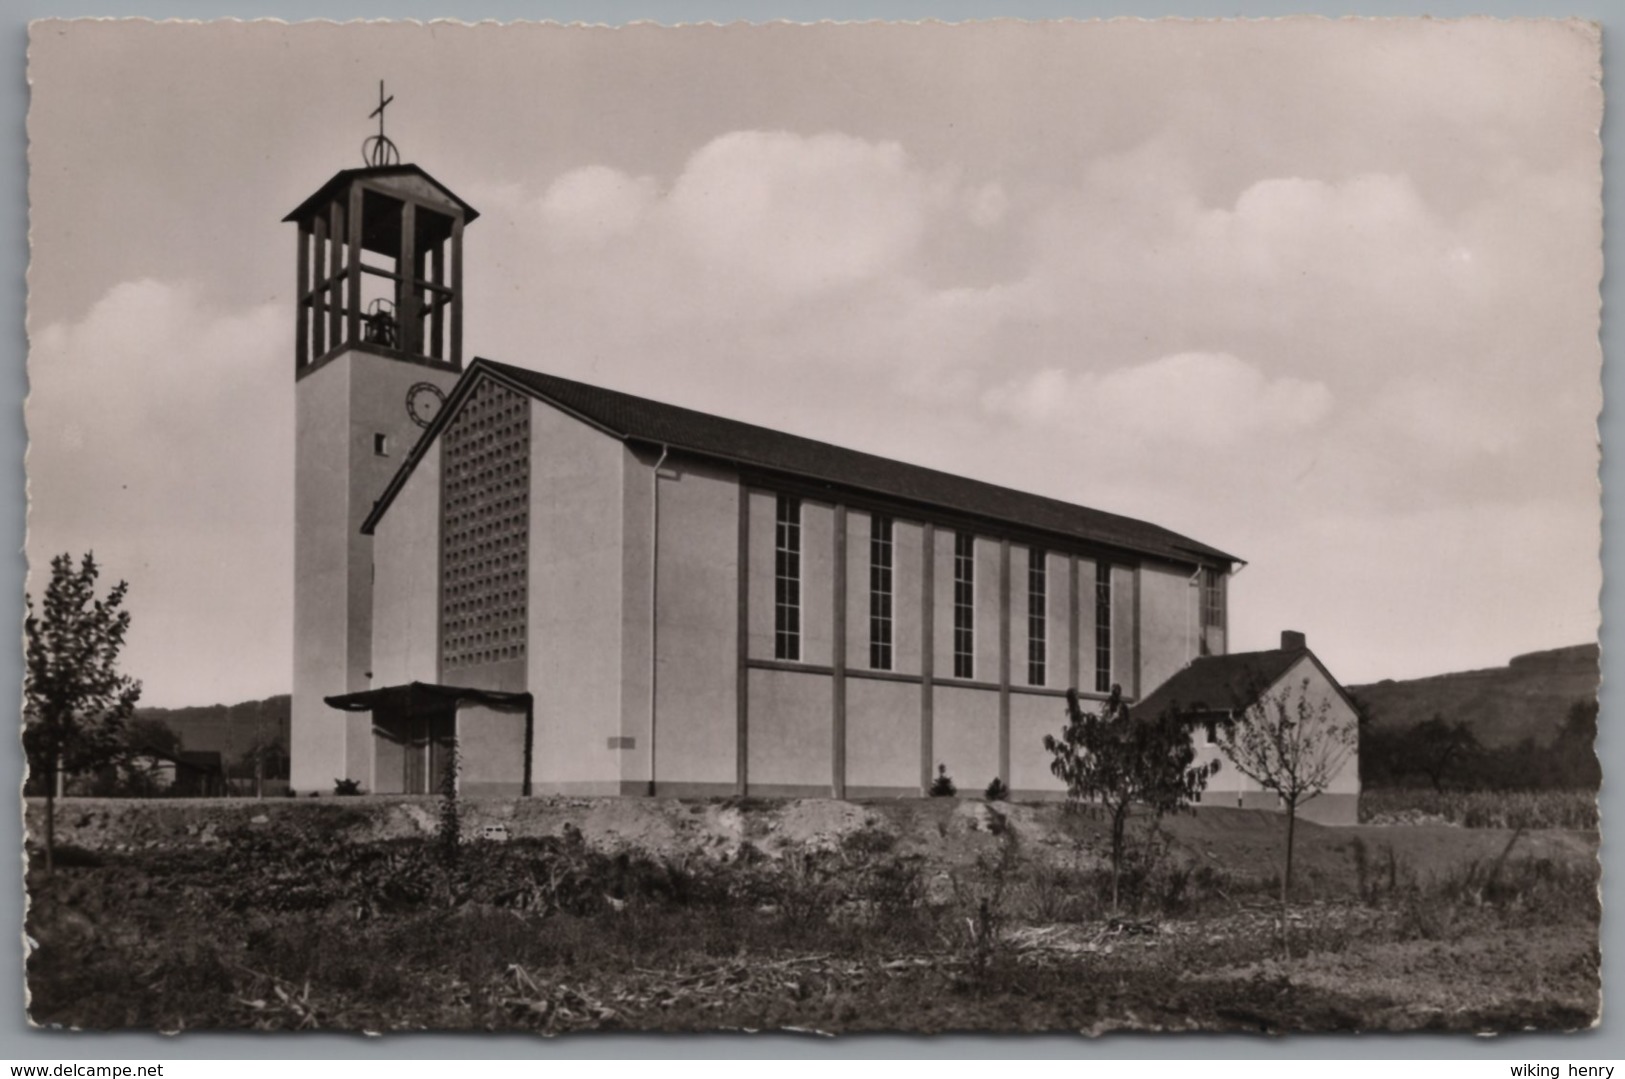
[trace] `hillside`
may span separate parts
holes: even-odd
[[[190,751],[219,751],[227,762],[241,758],[259,739],[279,740],[283,747],[289,746],[290,696],[284,694],[260,700],[228,705],[219,704],[172,709],[160,708],[138,708],[138,716],[161,720],[179,735],[184,749]]]
[[[1600,683],[1599,648],[1593,643],[1515,656],[1507,666],[1347,687],[1367,708],[1376,727],[1401,730],[1440,714],[1447,722],[1465,721],[1484,745],[1491,746],[1513,745],[1530,736],[1542,744],[1549,742],[1561,727],[1568,709],[1576,702],[1595,698]]]

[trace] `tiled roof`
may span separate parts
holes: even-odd
[[[1255,702],[1258,696],[1269,689],[1301,659],[1312,654],[1306,647],[1200,657],[1171,677],[1132,709],[1136,714],[1153,717],[1171,707],[1187,713],[1225,712],[1245,709]]]
[[[941,510],[1006,522],[1094,544],[1186,563],[1240,562],[1240,558],[1151,523],[828,444],[820,441],[494,361],[478,358],[463,376],[458,388],[471,383],[481,370],[492,372],[511,384],[567,410],[621,438],[660,445],[753,468]],[[429,441],[433,440],[457,404],[459,393],[455,388],[447,406],[370,514],[362,530],[370,533]]]
[[[1240,561],[1234,556],[1154,524],[832,445],[827,443],[493,361],[476,360],[538,394],[624,437],[665,445],[750,466],[973,515],[1019,523],[1031,528],[1180,561]]]
[[[284,222],[301,221],[324,209],[331,200],[334,192],[355,179],[413,175],[421,178],[442,192],[450,200],[463,210],[465,223],[472,223],[479,215],[478,211],[416,164],[361,167],[341,170],[283,218]]]

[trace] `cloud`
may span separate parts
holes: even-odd
[[[1325,347],[1324,354],[1295,357],[1298,362],[1320,365],[1386,339],[1382,330],[1425,330],[1412,345],[1439,339],[1438,314],[1471,303],[1489,284],[1461,254],[1475,239],[1425,203],[1409,178],[1399,174],[1358,174],[1334,180],[1293,176],[1256,177],[1226,205],[1204,205],[1175,149],[1155,141],[1095,166],[1078,187],[1049,201],[1029,225],[1034,261],[1055,289],[1055,310],[1079,309],[1109,317],[1095,319],[1089,333],[1148,334],[1159,351],[1235,346],[1239,340]],[[1382,365],[1404,358],[1400,348],[1360,357]]]
[[[1460,243],[1450,229],[1424,204],[1408,176],[1361,173],[1336,183],[1300,177],[1263,178],[1242,192],[1232,209],[1211,210],[1201,215],[1194,233],[1198,248],[1215,272],[1237,274],[1247,283],[1260,286],[1258,296],[1263,302],[1290,303],[1316,299],[1316,290],[1398,310],[1421,298],[1437,304],[1457,285]]]
[[[1332,393],[1324,383],[1287,376],[1269,378],[1258,367],[1227,353],[1185,352],[1106,372],[1069,372],[1053,366],[985,391],[982,401],[989,411],[1027,422],[1048,423],[1064,422],[1105,443],[1127,438],[1136,442],[1177,441],[1201,447],[1226,447],[1257,436],[1276,436],[1304,430],[1322,422],[1332,410]]]
[[[968,183],[956,168],[923,169],[897,142],[864,140],[847,134],[744,130],[719,135],[694,150],[671,177],[637,176],[602,165],[575,168],[550,180],[538,196],[517,185],[478,191],[485,215],[470,252],[470,332],[486,335],[475,351],[521,357],[538,341],[549,341],[549,363],[565,371],[587,365],[653,369],[653,390],[670,374],[680,385],[696,368],[732,364],[757,371],[833,367],[866,370],[889,385],[924,381],[976,365],[989,355],[998,327],[1031,299],[1024,281],[970,279],[955,264],[968,239],[1005,234],[1011,201],[999,182]]]
[[[547,227],[563,237],[593,242],[629,234],[642,222],[654,203],[657,193],[653,179],[634,177],[607,166],[594,165],[573,170],[558,177],[548,188],[541,201],[541,212]]]
[[[838,133],[803,136],[785,132],[739,131],[715,139],[691,156],[668,196],[672,222],[704,267],[738,281],[761,281],[792,293],[811,292],[868,281],[900,265],[918,245],[931,213],[946,206],[952,181],[919,171],[897,142],[872,142]]]
[[[1009,198],[1003,186],[995,182],[986,184],[966,193],[966,205],[969,218],[976,225],[984,229],[992,229],[1004,220],[1009,208]]]
[[[1450,463],[1502,454],[1516,447],[1523,432],[1511,417],[1497,416],[1494,403],[1482,401],[1482,393],[1471,389],[1414,376],[1397,380],[1383,391],[1371,413],[1379,429],[1437,454]]]
[[[193,283],[142,280],[116,285],[77,322],[49,324],[32,334],[27,405],[31,591],[39,591],[52,554],[94,549],[108,580],[128,579],[133,622],[123,667],[145,683],[147,703],[198,703],[285,691],[291,666],[292,371],[291,318],[278,304],[233,311],[210,306]]]
[[[967,186],[955,169],[928,170],[916,165],[898,142],[871,141],[840,133],[804,135],[781,131],[742,130],[718,136],[693,151],[676,174],[665,181],[598,164],[575,168],[553,178],[538,197],[515,185],[485,187],[476,191],[488,215],[512,223],[496,242],[521,248],[501,263],[528,272],[558,260],[570,260],[569,278],[582,273],[598,287],[648,294],[639,303],[645,317],[658,321],[666,310],[691,316],[774,315],[790,305],[819,302],[828,295],[909,278],[918,272],[922,246],[956,232],[981,233],[998,228],[1008,209],[1008,196],[997,182]]]

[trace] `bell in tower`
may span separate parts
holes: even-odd
[[[462,240],[465,226],[478,216],[473,208],[415,164],[404,164],[383,129],[384,108],[391,102],[379,84],[378,132],[363,144],[363,166],[338,172],[284,219],[296,225],[294,661],[291,733],[292,785],[298,792],[331,792],[336,780],[350,779],[372,789],[369,719],[327,708],[323,696],[368,690],[372,682],[372,540],[360,530],[366,516],[435,415],[462,370]]]
[[[380,83],[379,132],[364,144],[365,166],[339,172],[283,220],[298,224],[296,374],[298,378],[347,348],[357,348],[394,358],[445,365],[460,372],[462,360],[462,241],[464,226],[479,216],[473,208],[415,164],[399,164],[399,151],[383,133],[383,110],[393,99],[384,97]]]

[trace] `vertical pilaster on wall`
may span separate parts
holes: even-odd
[[[1137,564],[1133,567],[1132,584],[1132,662],[1131,677],[1132,681],[1131,692],[1135,700],[1140,699],[1142,690],[1141,657],[1142,623],[1141,612],[1141,567]]]
[[[535,718],[534,697],[528,692],[525,696],[525,722],[523,754],[522,796],[529,798],[532,794],[532,767],[534,752],[534,722]]]
[[[837,504],[834,509],[832,677],[832,797],[845,799],[846,778],[846,676],[847,596],[847,511],[844,505]]]
[[[302,220],[298,226],[298,249],[296,263],[298,281],[295,293],[296,305],[296,373],[300,373],[309,361],[310,333],[309,329],[310,313],[310,268],[311,234],[306,224]]]
[[[462,293],[463,271],[462,240],[464,223],[461,215],[453,217],[451,248],[451,287],[452,291],[450,325],[450,359],[459,371],[462,365]]]
[[[1080,678],[1080,602],[1079,561],[1076,555],[1069,555],[1069,606],[1068,610],[1069,628],[1068,686],[1081,691]]]
[[[441,462],[437,469],[439,482],[436,531],[435,535],[436,557],[435,579],[436,603],[434,622],[434,672],[437,683],[444,683],[446,672],[446,644],[447,576],[446,572],[448,471],[444,464],[444,442],[442,438],[428,451],[437,455]],[[527,591],[531,586],[531,578],[527,567]],[[527,594],[527,606],[531,599]]]
[[[922,618],[921,623],[921,673],[920,784],[922,797],[929,793],[933,775],[934,639],[934,527],[929,521],[923,524],[923,551],[921,571]]]
[[[999,599],[1000,604],[999,637],[998,777],[1008,789],[1010,772],[1010,688],[1012,639],[1011,628],[1011,553],[1009,539],[1001,539],[1000,544],[1000,566]]]
[[[438,360],[443,358],[444,342],[444,307],[440,292],[431,290],[429,294],[430,310],[430,339],[428,351],[431,358]],[[430,282],[435,286],[444,287],[444,242],[429,248],[428,274]]]
[[[344,313],[345,321],[345,343],[353,344],[360,341],[360,317],[362,305],[362,280],[361,259],[363,235],[362,223],[363,189],[361,184],[355,183],[350,190],[346,220],[348,231],[346,280],[345,289],[348,305]]]
[[[328,244],[328,218],[317,214],[314,219],[312,300],[312,360],[321,358],[327,350],[327,313],[330,303],[327,256]]]
[[[416,354],[421,351],[417,338],[421,327],[417,306],[419,293],[417,264],[418,256],[415,231],[416,205],[409,200],[402,200],[398,262],[400,279],[397,283],[395,308],[398,326],[398,347],[405,352]]]
[[[344,311],[343,287],[345,276],[342,260],[345,243],[341,204],[335,200],[329,205],[329,277],[328,281],[329,309],[329,348],[337,348],[344,341],[342,320]]]
[[[742,479],[738,486],[739,519],[738,525],[737,579],[736,676],[736,784],[739,796],[747,794],[748,712],[748,678],[747,657],[748,653],[749,555],[749,515],[750,491]]]

